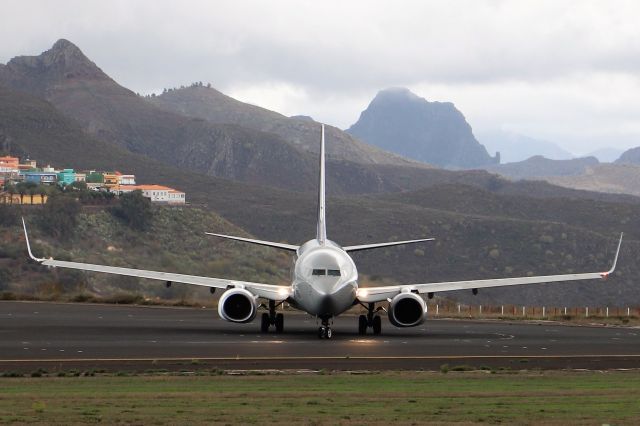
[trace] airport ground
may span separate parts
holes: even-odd
[[[429,320],[417,328],[398,329],[385,322],[382,336],[359,336],[356,330],[356,317],[349,315],[336,319],[332,341],[317,339],[315,319],[303,314],[287,314],[284,334],[260,334],[257,323],[239,325],[220,321],[213,309],[209,309],[28,302],[0,302],[0,399],[0,423],[80,424],[93,422],[139,424],[234,424],[259,423],[346,424],[431,423],[584,424],[639,424],[640,415],[640,331],[637,327],[566,325],[549,322],[445,319]]]
[[[477,424],[481,423],[539,425],[596,424],[636,425],[640,419],[640,375],[639,371],[579,372],[463,372],[386,372],[359,374],[336,372],[321,374],[258,374],[230,375],[215,371],[201,371],[195,375],[183,373],[150,373],[136,376],[99,374],[87,377],[0,378],[0,424],[154,424],[346,424]]]

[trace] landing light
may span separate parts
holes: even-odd
[[[287,297],[289,296],[289,290],[285,288],[280,288],[278,292],[280,296]]]
[[[366,289],[358,289],[357,294],[358,297],[367,297],[368,295],[368,290]]]

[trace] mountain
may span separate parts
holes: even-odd
[[[420,161],[442,167],[453,168],[476,168],[496,163],[499,159],[490,157],[485,148],[475,138],[469,125],[462,114],[452,103],[430,102],[403,88],[396,88],[380,91],[361,115],[358,121],[349,128],[347,132],[375,146]]]
[[[319,149],[318,137],[320,124],[307,116],[287,117],[270,110],[236,100],[211,87],[195,84],[189,87],[168,90],[160,95],[147,97],[147,101],[153,105],[164,110],[182,115],[206,120],[211,123],[240,125],[245,128],[277,135],[294,146],[316,154]],[[329,158],[365,164],[386,164],[421,167],[421,165],[366,144],[354,138],[350,135],[332,126],[326,126],[327,154]]]
[[[523,161],[492,166],[484,168],[488,171],[493,172],[512,179],[544,179],[555,176],[573,176],[585,173],[588,168],[599,164],[597,158],[593,157],[579,158],[567,160],[553,160],[545,158],[541,156],[535,156]]]
[[[635,147],[623,152],[620,156],[615,162],[617,164],[631,164],[640,165],[640,147]]]
[[[581,174],[573,176],[558,176],[545,179],[552,184],[581,190],[620,194],[628,194],[636,196],[640,196],[640,165],[632,164],[609,164],[607,163],[587,168],[585,172]]]
[[[622,155],[623,150],[615,148],[608,147],[606,148],[601,148],[594,151],[588,153],[583,156],[585,157],[592,156],[598,158],[599,161],[603,163],[612,163]]]
[[[478,140],[491,152],[500,152],[501,163],[509,163],[522,161],[534,156],[542,156],[549,159],[558,160],[565,160],[572,159],[574,155],[552,142],[532,138],[513,132],[496,130],[480,133],[478,135]]]
[[[266,133],[230,124],[214,124],[201,119],[189,118],[157,108],[110,78],[69,41],[59,40],[51,49],[38,56],[16,57],[0,69],[0,84],[47,100],[58,110],[79,123],[86,132],[103,141],[109,142],[134,153],[143,154],[170,165],[215,176],[301,190],[310,189],[305,183],[312,158],[300,149],[272,133]]]
[[[328,235],[344,245],[434,235],[438,241],[420,246],[356,254],[361,274],[399,282],[497,277],[517,274],[580,271],[607,267],[616,233],[622,230],[627,232],[622,258],[633,259],[640,253],[640,199],[564,189],[540,182],[510,182],[483,171],[457,172],[433,169],[431,178],[423,182],[425,189],[370,196],[330,197],[328,203]],[[141,181],[162,183],[185,190],[191,205],[205,207],[257,237],[298,244],[313,235],[315,227],[316,195],[312,192],[294,192],[224,180],[175,168],[84,134],[80,126],[60,113],[48,102],[26,94],[4,89],[0,91],[0,131],[3,150],[24,153],[59,166],[118,168],[134,172]],[[119,236],[125,231],[109,222],[83,231],[84,241],[73,240],[78,249],[56,246],[56,241],[44,240],[38,249],[88,261],[116,261],[126,265],[151,267],[157,263],[185,273],[185,263],[193,270],[232,277],[246,277],[255,268],[267,268],[258,254],[240,263],[242,270],[234,269],[241,250],[252,250],[237,243],[209,241],[196,235],[211,226],[209,218],[200,219],[176,210],[159,223],[153,238],[142,235],[125,240]],[[640,304],[634,278],[640,273],[633,262],[620,262],[620,273],[604,286],[599,283],[572,284],[482,291],[477,298],[465,293],[450,293],[446,296],[473,303],[554,303],[583,304],[595,300],[608,303],[635,301]],[[0,265],[17,272],[25,262],[19,225],[5,228]],[[214,247],[203,266],[183,255],[180,247],[199,246]],[[109,242],[116,247],[125,247],[137,256],[137,260],[121,257],[122,252],[91,251],[91,247],[106,247]],[[42,276],[31,273],[16,277],[17,282],[51,282],[51,273],[45,269]],[[111,287],[119,283],[118,278],[92,276],[87,279],[95,290],[103,283]],[[273,277],[285,277],[284,262],[277,260]],[[186,245],[167,236],[183,233],[187,229]],[[102,223],[103,219],[87,217],[82,223]],[[150,260],[143,260],[149,251],[161,255]],[[487,254],[495,248],[501,255],[496,259]],[[239,228],[228,228],[229,233],[243,233]],[[184,225],[202,220],[201,226]],[[263,258],[269,263],[272,258],[265,253]]]

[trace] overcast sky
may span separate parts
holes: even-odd
[[[553,141],[578,155],[605,146],[624,148],[640,145],[640,1],[557,1],[299,1],[162,1],[158,0],[58,1],[0,0],[0,62],[5,63],[14,56],[40,54],[61,37],[72,41],[117,82],[139,93],[149,93],[195,81],[208,82],[228,95],[290,115],[304,114],[345,129],[353,124],[379,89],[403,85],[428,100],[451,101],[461,110],[476,133],[502,129]]]

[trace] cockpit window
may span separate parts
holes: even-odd
[[[313,269],[312,274],[312,275],[317,276],[322,276],[326,275],[326,270],[322,269]]]
[[[340,270],[329,269],[328,272],[327,270],[329,276],[341,276],[341,274]]]

